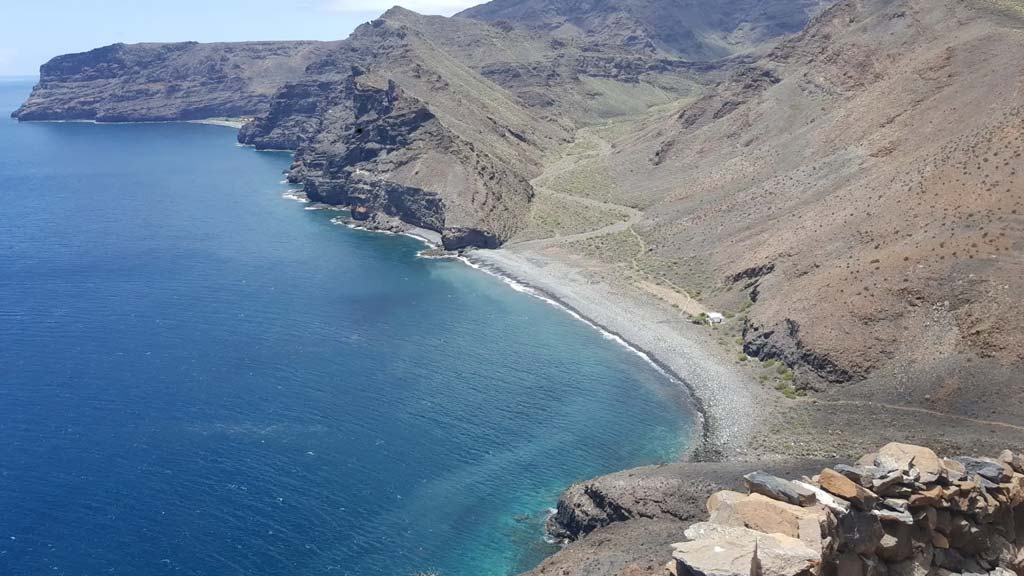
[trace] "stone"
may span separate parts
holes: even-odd
[[[1010,466],[1015,472],[1024,474],[1024,453],[1015,453],[1005,449],[1001,454],[999,460]]]
[[[706,508],[709,514],[713,514],[723,503],[728,503],[743,499],[748,496],[739,492],[724,490],[712,494],[708,499],[706,503]]]
[[[887,498],[882,501],[882,505],[892,510],[901,512],[905,512],[909,509],[909,505],[908,500],[891,498]]]
[[[832,495],[815,485],[800,481],[793,481],[797,485],[812,492],[815,496],[818,503],[830,510],[838,516],[848,511],[851,506],[850,502]]]
[[[1019,574],[1024,573],[1024,546],[1021,546],[1018,550],[1016,556],[1010,565],[1011,568]]]
[[[765,533],[775,533],[802,540],[807,546],[820,552],[822,548],[822,535],[829,524],[827,512],[821,507],[801,507],[772,499],[760,494],[749,494],[737,498],[727,495],[719,498],[709,522],[717,525],[747,528]]]
[[[884,534],[879,543],[876,553],[880,558],[889,563],[897,563],[903,561],[912,557],[914,553],[912,533],[911,527],[906,525],[898,524],[889,526],[883,525],[884,529]]]
[[[809,548],[800,540],[780,534],[766,534],[745,528],[725,526],[705,522],[694,524],[683,532],[689,541],[673,544],[673,557],[681,566],[680,574],[703,574],[719,576],[749,576],[756,551],[757,561],[761,564],[761,576],[812,576],[820,563],[820,553]]]
[[[1005,538],[998,534],[992,534],[989,539],[989,544],[987,548],[979,553],[979,556],[994,564],[1010,567],[1014,566],[1017,552],[1016,547]]]
[[[874,467],[877,453],[870,453],[863,456],[857,460],[856,465],[858,467],[863,468],[870,467],[868,466]]]
[[[843,464],[835,465],[833,469],[857,484],[866,487],[870,487],[873,478],[871,474],[866,471],[865,468],[851,466]]]
[[[929,576],[931,572],[932,555],[929,548],[925,554],[918,555],[908,560],[890,565],[888,571],[889,576]]]
[[[935,523],[933,528],[940,533],[948,535],[951,531],[952,527],[952,515],[949,510],[936,510]]]
[[[878,459],[895,461],[896,469],[906,472],[916,470],[922,483],[929,483],[936,482],[943,474],[944,470],[941,461],[934,451],[929,448],[913,445],[892,442],[881,448],[878,452]]]
[[[980,476],[984,479],[997,484],[1010,480],[1012,477],[1012,469],[1007,465],[1001,462],[991,459],[975,458],[963,456],[955,457],[956,461],[964,465],[968,475],[976,475]]]
[[[882,509],[875,509],[870,512],[877,517],[882,523],[893,523],[904,524],[909,526],[914,524],[914,519],[911,513],[907,511],[898,511]]]
[[[863,512],[852,510],[840,518],[838,523],[839,545],[841,549],[846,549],[862,555],[870,555],[874,553],[885,533],[878,518],[869,512]]]
[[[836,574],[844,576],[867,576],[866,568],[862,559],[859,555],[851,552],[847,552],[839,557],[837,561],[837,569]]]
[[[800,488],[790,481],[770,475],[761,471],[756,471],[744,476],[748,490],[752,493],[760,494],[776,500],[800,506],[812,506],[816,501],[813,493]]]
[[[934,529],[937,523],[937,509],[930,507],[921,508],[915,509],[912,514],[916,525],[929,529],[929,530]]]
[[[989,534],[987,530],[983,529],[974,523],[963,517],[956,517],[953,520],[949,536],[949,540],[952,547],[966,554],[975,554],[989,547]]]
[[[933,562],[934,565],[951,571],[955,573],[960,573],[964,566],[964,558],[959,552],[953,549],[934,549]]]
[[[873,479],[871,489],[877,494],[887,496],[896,496],[895,489],[900,488],[903,482],[903,474],[897,471],[892,471],[887,474],[878,478]]]
[[[819,476],[819,484],[822,489],[834,495],[849,501],[855,506],[865,510],[870,510],[876,505],[879,499],[875,494],[836,471],[826,467]]]
[[[938,549],[950,549],[950,542],[946,536],[938,532],[930,532],[930,540],[933,546]]]
[[[954,482],[966,479],[967,475],[965,466],[961,463],[951,459],[943,458],[941,461],[942,465],[948,479]]]
[[[911,508],[940,505],[944,502],[943,498],[945,494],[941,487],[935,486],[936,487],[921,491],[910,496],[908,503]]]

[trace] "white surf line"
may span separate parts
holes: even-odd
[[[653,367],[660,373],[673,381],[681,382],[681,379],[647,353],[634,345],[619,335],[594,322],[567,304],[546,293],[541,289],[529,285],[514,278],[492,265],[485,265],[473,261],[468,257],[461,255],[454,257],[470,267],[500,279],[514,290],[539,299],[560,310],[597,331],[606,339],[615,342],[641,358]]]

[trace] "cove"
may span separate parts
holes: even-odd
[[[232,129],[195,125],[19,124],[6,118],[30,90],[30,84],[0,83],[0,393],[0,574],[405,575],[434,571],[445,576],[504,576],[531,568],[555,549],[542,538],[546,512],[569,483],[623,468],[675,459],[689,444],[693,418],[684,389],[639,357],[558,309],[459,262],[418,258],[422,245],[414,239],[355,231],[330,223],[331,215],[282,199],[281,173],[291,156],[236,147]]]

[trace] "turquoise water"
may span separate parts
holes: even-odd
[[[541,538],[545,513],[568,483],[625,467],[673,459],[688,443],[690,418],[681,389],[638,357],[557,309],[458,262],[416,258],[421,245],[413,239],[354,231],[330,223],[330,215],[282,198],[281,174],[290,157],[236,147],[232,129],[193,125],[18,124],[3,117],[0,130],[0,575],[129,575],[407,575],[435,569],[445,576],[507,575],[531,567],[554,549]],[[28,84],[0,83],[0,110],[11,111],[28,92]]]

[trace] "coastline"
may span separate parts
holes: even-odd
[[[177,124],[184,123],[217,126],[230,128],[238,130],[246,123],[246,119],[224,119],[173,120],[135,121],[102,122],[94,119],[42,120],[24,120],[18,119],[17,122],[36,123],[80,123],[102,125],[143,124]]]
[[[534,249],[514,245],[495,249],[473,249],[457,253],[431,254],[440,251],[441,234],[395,219],[387,220],[393,227],[361,222],[345,216],[331,219],[334,223],[365,232],[406,235],[422,242],[427,248],[418,256],[426,258],[454,258],[479,271],[502,278],[513,289],[544,300],[637,354],[686,390],[696,419],[692,445],[686,447],[679,459],[683,461],[715,461],[748,459],[753,456],[750,440],[767,415],[766,404],[771,402],[749,374],[738,368],[704,328],[693,324],[688,318],[667,304],[633,288],[587,277],[583,269]],[[284,198],[307,204],[306,210],[326,209],[347,212],[349,207],[320,205],[311,202],[299,188],[283,194]],[[773,456],[758,452],[757,457]]]
[[[508,279],[615,339],[649,361],[671,378],[687,388],[701,428],[693,437],[702,439],[684,452],[682,460],[715,461],[744,459],[752,455],[749,442],[766,412],[765,400],[758,392],[758,385],[748,374],[733,365],[724,352],[712,342],[704,328],[695,325],[669,306],[633,291],[629,287],[587,277],[584,271],[556,258],[536,252],[511,248],[469,251],[463,258],[469,265]]]

